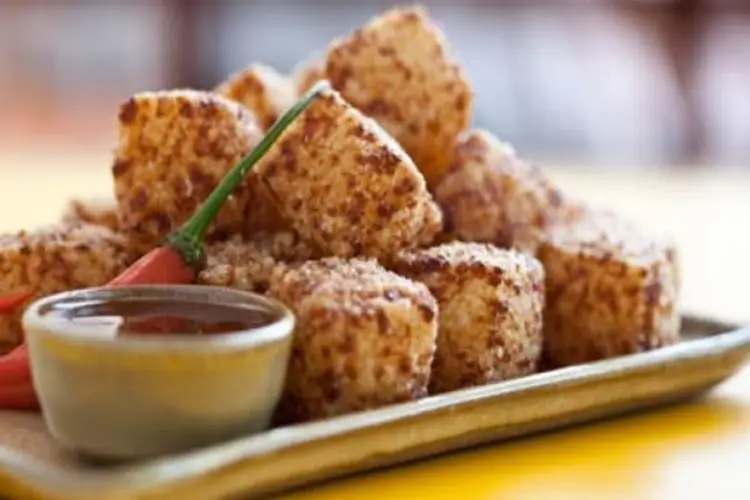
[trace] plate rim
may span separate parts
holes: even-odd
[[[0,444],[0,474],[37,492],[54,492],[56,496],[77,495],[91,495],[126,484],[131,492],[149,490],[212,472],[245,459],[320,440],[355,432],[495,398],[509,397],[523,392],[537,390],[551,386],[574,386],[590,380],[617,377],[636,370],[662,366],[666,363],[713,357],[741,350],[746,352],[745,356],[723,380],[739,369],[750,355],[750,325],[745,326],[697,315],[684,314],[681,319],[700,325],[704,324],[717,332],[662,348],[548,371],[482,386],[467,388],[418,400],[308,423],[279,428],[200,448],[179,454],[161,457],[142,462],[88,472],[63,470]]]

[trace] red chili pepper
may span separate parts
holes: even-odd
[[[0,314],[7,314],[12,312],[23,303],[33,295],[33,291],[24,291],[26,292],[21,292],[11,295],[0,297]]]
[[[22,344],[18,347],[0,359],[0,408],[19,410],[39,410],[39,405],[33,387],[31,376],[29,359],[26,345]]]
[[[187,266],[184,257],[171,246],[167,245],[154,249],[139,260],[110,282],[109,285],[130,285],[159,283],[164,284],[178,284],[189,283],[193,281],[195,272],[193,266]]]
[[[23,344],[1,358],[0,359],[0,408],[24,410],[35,410],[39,408],[32,385],[29,361],[26,345]],[[31,290],[11,295],[0,297],[0,314],[9,314],[29,299],[34,294]]]
[[[23,367],[28,368],[29,361],[26,344],[22,344],[6,355],[2,359],[3,363],[0,363],[0,387],[17,383],[30,381],[29,373],[16,368]]]
[[[40,409],[39,403],[31,380],[10,385],[0,385],[0,408],[4,409],[13,410],[36,411]]]
[[[193,282],[204,260],[203,239],[206,231],[227,198],[256,163],[268,150],[287,127],[307,106],[318,94],[330,87],[327,81],[321,81],[312,88],[274,124],[257,147],[239,162],[224,178],[194,215],[179,229],[168,236],[162,245],[152,250],[111,281],[107,285],[164,284],[188,284]],[[30,363],[26,345],[23,344],[0,359],[0,409],[20,409],[33,410],[39,407],[31,380]],[[24,292],[0,298],[0,314],[10,313],[32,296],[32,292]]]

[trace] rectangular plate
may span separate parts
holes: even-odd
[[[419,401],[308,424],[280,428],[180,455],[132,465],[109,466],[84,464],[60,450],[46,432],[40,415],[0,411],[0,494],[23,498],[92,499],[172,498],[205,500],[236,495],[251,498],[323,480],[483,443],[557,428],[690,397],[704,392],[736,372],[750,354],[750,329],[689,316],[683,319],[683,343],[649,352],[546,372],[510,381],[429,397]]]

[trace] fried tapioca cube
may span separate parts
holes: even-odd
[[[119,214],[119,208],[117,203],[114,199],[106,198],[88,198],[84,199],[73,199],[69,200],[63,211],[62,222],[69,223],[80,222],[104,226],[115,232],[119,231],[120,227]]]
[[[418,247],[427,247],[433,244],[441,238],[444,230],[442,209],[433,201],[431,200],[428,202],[430,206],[424,211],[422,227],[417,237]]]
[[[394,8],[378,16],[348,36],[335,40],[328,49],[325,61],[325,75],[348,102],[379,122],[405,149],[426,177],[429,185],[434,186],[442,176],[450,161],[451,149],[459,132],[469,125],[473,106],[473,93],[464,73],[453,60],[446,40],[441,30],[429,17],[426,8],[418,7]]]
[[[262,133],[252,114],[241,105],[217,94],[190,90],[171,90],[136,94],[121,105],[119,115],[119,140],[112,169],[123,230],[136,232],[154,243],[186,221],[212,191],[228,171],[261,140]],[[211,231],[240,232],[244,226],[248,194],[243,186],[230,196],[212,225]]]
[[[438,302],[440,316],[436,352],[430,384],[430,393],[439,393],[518,377],[536,372],[541,358],[542,338],[542,314],[544,303],[544,271],[540,262],[528,255],[511,250],[503,250],[488,244],[454,242],[430,248],[401,252],[391,268],[399,274],[425,284]]]
[[[385,258],[403,248],[412,248],[425,238],[425,225],[434,225],[441,215],[426,212],[438,210],[426,186],[424,179],[408,156],[381,127],[344,101],[337,92],[330,90],[319,94],[285,131],[256,166],[255,171],[267,186],[281,213],[298,233],[330,256],[348,257],[361,255]]]
[[[216,88],[216,92],[240,103],[252,111],[258,119],[263,130],[267,130],[288,108],[294,104],[297,95],[292,80],[276,71],[273,67],[261,63],[255,63],[242,70],[233,74]]]
[[[303,61],[294,68],[292,72],[292,76],[297,94],[302,95],[308,91],[314,84],[320,80],[325,79],[325,64],[320,54],[315,54]]]
[[[610,212],[592,210],[576,222],[555,227],[540,248],[539,257],[546,269],[546,307],[544,317],[544,348],[545,364],[554,368],[649,350],[675,343],[679,338],[680,320],[677,308],[680,278],[676,250],[670,242],[650,235],[633,224]]]
[[[380,407],[388,404],[413,400],[426,395],[437,330],[437,304],[425,286],[389,272],[372,260],[328,258],[273,272],[269,294],[289,305],[296,315],[296,325],[285,390],[277,410],[277,422],[282,423],[300,422]]]
[[[315,250],[300,240],[295,233],[289,231],[269,234],[265,233],[256,234],[252,239],[246,239],[236,236],[228,240],[209,244],[206,249],[206,265],[198,276],[198,284],[237,288],[263,294],[268,290],[270,277],[274,269],[280,265],[302,263],[316,256]]]
[[[446,230],[461,240],[491,243],[502,248],[516,248],[534,254],[548,226],[562,219],[576,216],[575,204],[565,200],[559,188],[552,183],[537,166],[528,164],[517,157],[512,147],[498,140],[493,134],[481,129],[474,129],[461,134],[454,150],[453,161],[445,176],[435,191],[435,196],[444,213]]]
[[[124,239],[129,250],[139,256],[143,255],[153,248],[155,244],[152,238],[137,232],[123,229],[119,214],[119,206],[115,200],[104,198],[93,198],[89,199],[74,199],[69,201],[63,213],[62,218],[62,223],[83,223],[103,226],[117,233]]]
[[[68,222],[31,231],[24,231],[0,236],[0,296],[30,290],[35,293],[31,299],[72,289],[104,285],[116,276],[137,258],[130,248],[125,238],[103,226],[74,222]],[[20,307],[10,315],[0,315],[0,351],[6,351],[21,342],[23,335],[20,320],[24,308]]]
[[[242,234],[249,239],[253,239],[256,234],[260,234],[291,231],[291,226],[289,222],[281,213],[277,204],[272,198],[268,188],[262,181],[256,172],[252,171],[248,175],[241,194],[246,204]]]

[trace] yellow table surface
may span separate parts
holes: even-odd
[[[463,500],[504,498],[553,499],[695,499],[712,498],[748,500],[750,492],[750,424],[750,369],[745,369],[702,400],[563,431],[483,447],[334,482],[284,496],[291,499],[396,498],[459,499]],[[750,324],[747,287],[750,282],[750,173],[731,173],[699,169],[610,171],[603,169],[550,168],[550,174],[569,192],[597,204],[615,208],[647,226],[672,233],[680,246],[684,272],[683,309]],[[107,151],[86,153],[0,153],[0,230],[11,230],[55,221],[64,202],[71,196],[103,196],[111,193]]]

